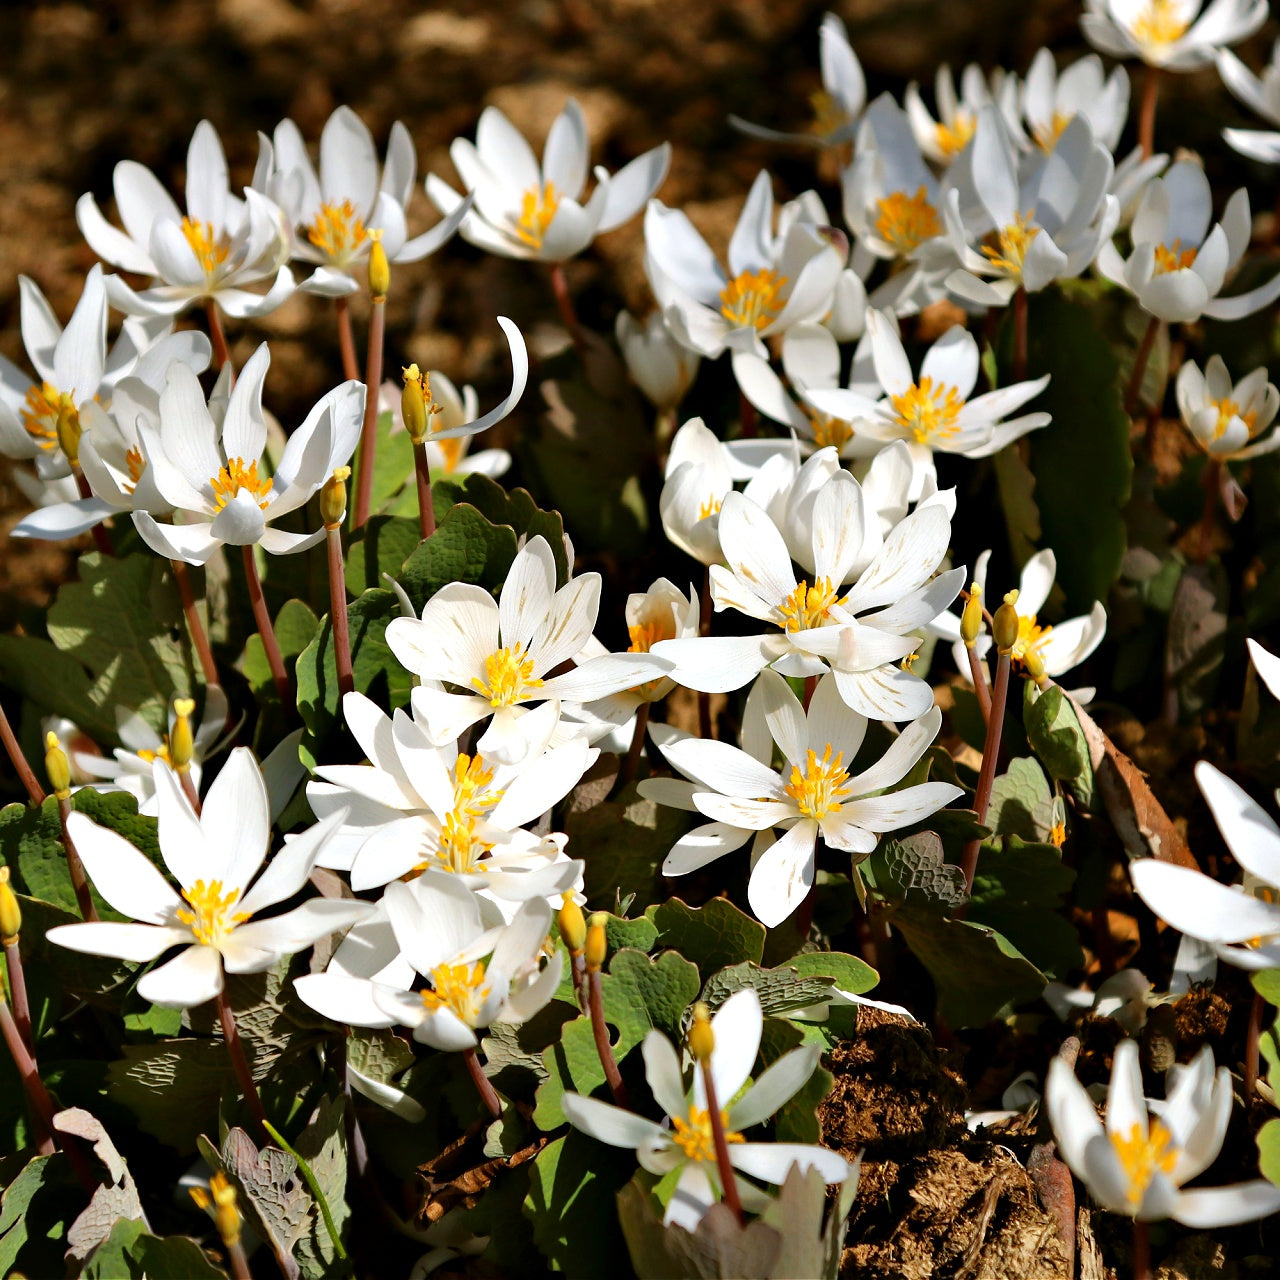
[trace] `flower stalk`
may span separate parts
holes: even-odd
[[[637,772],[640,756],[643,750],[646,731],[648,723],[651,703],[643,701],[637,709],[633,734],[618,777],[617,783],[619,790],[633,780]]]
[[[568,286],[562,262],[552,262],[549,269],[551,285],[561,320],[567,330],[578,353],[584,356],[586,351],[585,341]]]
[[[352,692],[354,688],[341,527],[346,515],[347,503],[347,481],[352,473],[349,467],[343,466],[336,469],[321,491],[321,511],[325,526],[328,560],[331,624],[340,697]]]
[[[268,1143],[267,1120],[264,1108],[248,1062],[226,991],[225,980],[215,999],[222,1029],[228,1052],[244,1098],[253,1116],[257,1132],[254,1137],[260,1146]]]
[[[345,379],[355,381],[360,380],[360,374],[348,298],[344,296],[335,299],[335,313],[337,322],[340,352]]]
[[[1153,315],[1149,321],[1134,360],[1134,364],[1126,391],[1124,406],[1126,414],[1132,418],[1137,410],[1141,395],[1142,384],[1148,362],[1159,332],[1161,322],[1159,318]]]
[[[574,988],[580,1005],[584,1013],[588,1011],[589,998],[585,954],[587,926],[582,910],[571,894],[565,893],[563,897],[558,919],[560,935],[570,954]]]
[[[201,1187],[191,1188],[190,1194],[197,1207],[211,1214],[223,1244],[227,1251],[235,1280],[253,1280],[241,1240],[241,1217],[238,1209],[236,1188],[222,1172],[213,1172],[208,1191]],[[328,1222],[327,1206],[321,1198],[320,1203],[325,1209]],[[341,1244],[337,1241],[337,1248],[342,1258]]]
[[[589,1010],[595,1044],[614,1102],[620,1107],[630,1109],[629,1093],[622,1079],[613,1053],[603,1007],[601,970],[606,955],[605,914],[598,912],[592,915],[588,927],[585,946],[585,963],[589,992]]]
[[[485,1106],[494,1119],[500,1119],[502,1114],[502,1106],[498,1095],[484,1072],[474,1048],[467,1048],[463,1055],[468,1072]]]
[[[257,569],[253,544],[247,544],[242,547],[244,568],[253,613],[279,698],[287,708],[291,700],[291,687],[266,603],[261,580]]]
[[[194,750],[194,741],[190,719],[195,707],[194,700],[187,698],[179,698],[174,701],[175,721],[170,748],[172,764],[184,794],[197,816],[201,814],[201,802],[190,771]]]
[[[1138,139],[1144,161],[1154,154],[1154,133],[1156,112],[1159,90],[1160,67],[1148,64],[1145,76],[1138,125]]]
[[[55,733],[49,732],[46,736],[46,772],[58,804],[63,841],[70,876],[83,920],[95,923],[98,919],[85,871],[68,826],[68,820],[72,812],[70,765]]]
[[[991,693],[986,665],[977,651],[977,641],[982,632],[984,621],[981,584],[975,581],[971,586],[961,618],[961,638],[965,646],[973,685],[984,723],[989,725],[991,710]]]
[[[1266,1002],[1261,994],[1255,993],[1251,1004],[1245,1051],[1243,1086],[1244,1104],[1247,1112],[1251,1106],[1255,1094],[1259,1071],[1260,1046]]]
[[[704,638],[711,635],[712,599],[711,594],[710,568],[708,564],[704,570],[699,603],[699,635]],[[697,691],[699,737],[708,741],[714,737],[714,729],[710,705],[710,694],[705,691]]]
[[[401,402],[402,418],[413,445],[416,484],[418,497],[421,539],[425,540],[433,534],[436,528],[429,461],[426,449],[426,439],[431,415],[439,410],[439,406],[431,401],[429,378],[415,363],[402,370],[403,386]]]
[[[693,1023],[689,1035],[689,1047],[702,1074],[706,1098],[707,1110],[725,1202],[734,1214],[739,1224],[743,1225],[744,1217],[733,1168],[730,1161],[723,1114],[717,1094],[711,1063],[715,1042],[708,1009],[704,1003],[698,1002],[693,1009]]]
[[[34,1047],[30,1010],[20,946],[20,935],[22,922],[20,908],[10,883],[10,868],[0,866],[0,941],[4,949],[15,1022],[24,1044],[34,1053]]]
[[[1025,287],[1019,287],[1013,297],[1014,337],[1013,372],[1013,381],[1017,383],[1026,380],[1028,357],[1028,297]]]
[[[200,617],[187,565],[184,561],[174,558],[170,562],[179,592],[190,639],[201,665],[203,675],[207,685],[220,686],[220,680],[209,639]]]
[[[359,449],[358,477],[354,527],[359,529],[368,521],[375,460],[378,411],[378,393],[382,376],[386,302],[390,281],[390,271],[380,232],[373,232],[373,242],[369,256],[368,277],[371,308],[365,379],[366,399]]]
[[[1135,1218],[1133,1222],[1132,1239],[1132,1272],[1134,1280],[1150,1280],[1150,1244],[1148,1223]]]
[[[213,361],[215,369],[219,371],[229,362],[229,350],[219,311],[214,300],[211,296],[205,300],[205,312],[210,339],[213,349]]]
[[[54,1153],[53,1126],[54,1107],[49,1094],[40,1077],[34,1057],[24,1041],[8,1003],[0,990],[0,1032],[15,1063],[35,1121],[35,1145],[39,1155],[50,1155]]]

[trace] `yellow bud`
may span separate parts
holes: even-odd
[[[403,369],[402,418],[407,431],[415,445],[423,442],[428,430],[428,414],[429,386],[427,377],[421,373],[418,365],[414,363]]]
[[[229,1248],[239,1244],[241,1235],[241,1219],[238,1211],[235,1187],[220,1170],[211,1176],[209,1190],[199,1187],[190,1188],[190,1195],[196,1206],[205,1211],[212,1211],[216,1226],[225,1246]]]
[[[7,946],[17,943],[21,930],[22,922],[20,906],[10,884],[10,869],[5,866],[0,868],[0,943]]]
[[[711,1025],[709,1010],[706,1004],[700,1001],[693,1006],[693,1022],[688,1035],[688,1044],[691,1052],[697,1061],[704,1064],[708,1062],[714,1049],[715,1041],[714,1032]]]
[[[1035,681],[1037,685],[1043,686],[1047,678],[1043,657],[1033,645],[1028,645],[1022,658],[1022,662],[1030,678]]]
[[[965,604],[962,614],[960,628],[961,637],[967,648],[973,648],[983,628],[982,587],[975,581],[971,586],[968,599]]]
[[[559,927],[561,936],[572,955],[580,955],[583,951],[587,936],[587,926],[582,910],[570,894],[564,894],[562,901],[562,905],[558,915]]]
[[[335,470],[329,480],[323,485],[320,496],[320,506],[322,518],[326,528],[335,529],[340,527],[345,517],[347,508],[347,491],[346,482],[350,477],[352,469],[348,466],[341,466]]]
[[[1005,594],[1004,601],[994,615],[994,638],[999,654],[1009,654],[1017,642],[1019,630],[1019,621],[1016,605],[1019,593],[1016,589]]]
[[[386,253],[381,241],[382,231],[376,230],[368,232],[372,241],[368,265],[368,285],[372,301],[384,301],[387,295],[390,283],[390,268]]]
[[[607,941],[605,931],[606,913],[596,911],[590,918],[585,944],[585,957],[588,971],[597,971],[602,968],[607,952]]]
[[[51,731],[46,736],[46,752],[45,761],[47,777],[56,796],[60,801],[70,797],[71,775],[68,759],[60,744],[56,734]]]
[[[186,698],[177,698],[174,702],[174,709],[176,717],[171,737],[170,756],[175,772],[185,772],[189,770],[193,755],[193,733],[190,719],[195,707],[194,699]]]
[[[56,432],[59,445],[70,464],[74,467],[79,465],[79,445],[82,430],[75,402],[69,394],[63,392],[59,399],[56,426]]]

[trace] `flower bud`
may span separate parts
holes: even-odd
[[[77,408],[70,394],[62,393],[59,398],[56,423],[57,442],[72,467],[79,466],[79,446],[82,430]]]
[[[403,423],[414,445],[422,443],[428,431],[429,380],[420,370],[415,362],[402,370],[404,384],[401,402],[401,410]]]
[[[369,233],[372,241],[368,265],[368,283],[371,300],[375,302],[385,301],[390,286],[390,267],[381,239],[382,232],[376,230]]]
[[[195,707],[194,699],[186,698],[176,698],[174,702],[175,720],[170,742],[170,757],[175,771],[180,773],[189,771],[194,749],[192,727],[190,719]]]
[[[700,1001],[693,1006],[693,1022],[688,1035],[689,1048],[695,1059],[700,1063],[707,1064],[714,1049],[715,1041],[714,1033],[711,1026],[709,1010],[706,1004]]]
[[[21,910],[10,883],[10,868],[4,865],[0,870],[0,943],[7,947],[17,942],[21,931],[22,923]]]
[[[966,647],[972,649],[982,631],[983,624],[982,587],[976,580],[971,586],[961,617],[960,630],[961,637]]]
[[[1019,631],[1019,618],[1016,607],[1019,592],[1014,590],[1007,593],[1002,604],[996,612],[993,621],[994,639],[999,653],[1003,655],[1010,653],[1017,642]]]
[[[605,931],[606,913],[596,912],[591,915],[586,935],[585,948],[586,965],[589,972],[598,971],[602,968],[607,954],[607,941]]]
[[[229,1249],[239,1244],[241,1235],[241,1218],[238,1210],[236,1190],[226,1175],[219,1171],[212,1174],[208,1191],[200,1187],[190,1188],[191,1199],[204,1211],[212,1210],[214,1221],[225,1247]]]
[[[345,518],[347,507],[347,489],[346,482],[351,474],[351,468],[345,465],[335,469],[331,477],[322,486],[320,497],[320,507],[323,523],[327,529],[338,529]]]
[[[1037,648],[1033,645],[1028,645],[1022,657],[1022,662],[1028,675],[1038,686],[1043,687],[1047,680],[1047,675],[1043,657]]]
[[[587,924],[581,908],[570,894],[566,893],[563,897],[558,919],[560,934],[571,954],[575,956],[582,954],[587,939]]]
[[[46,773],[52,789],[59,800],[68,799],[71,793],[71,776],[68,758],[62,748],[56,734],[51,731],[46,735],[46,754],[45,759]]]

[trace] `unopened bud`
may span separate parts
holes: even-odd
[[[342,465],[336,469],[322,487],[320,497],[320,507],[323,523],[327,529],[336,529],[341,526],[345,518],[347,507],[347,489],[346,482],[351,474],[351,467]]]
[[[419,444],[424,440],[428,430],[428,412],[429,388],[427,377],[420,370],[415,362],[402,370],[403,383],[401,410],[403,423],[414,444]]]
[[[1019,618],[1016,606],[1019,593],[1016,589],[1006,594],[1003,602],[994,615],[993,624],[994,639],[999,653],[1003,655],[1011,652],[1018,640],[1019,628]]]
[[[70,394],[62,393],[59,399],[56,423],[56,433],[59,446],[70,464],[76,468],[79,464],[79,447],[82,430],[77,408]]]
[[[22,921],[20,906],[10,884],[10,868],[5,866],[0,868],[0,943],[7,947],[17,942],[21,931]]]
[[[587,924],[581,908],[570,894],[564,894],[558,917],[560,934],[571,954],[575,956],[582,954],[587,938]]]
[[[385,301],[390,285],[390,268],[386,253],[381,240],[381,231],[371,231],[370,235],[372,240],[368,265],[368,284],[371,299],[376,302]]]
[[[212,1174],[208,1191],[200,1187],[190,1188],[191,1198],[200,1209],[211,1211],[218,1231],[225,1246],[229,1249],[239,1244],[241,1235],[241,1218],[238,1210],[236,1190],[226,1175],[219,1171]]]
[[[176,698],[174,702],[175,721],[171,736],[170,757],[174,770],[180,773],[189,771],[194,751],[193,734],[190,718],[194,711],[195,705],[194,700],[187,698]]]
[[[688,1035],[688,1043],[690,1051],[698,1062],[705,1064],[709,1061],[715,1046],[714,1032],[711,1025],[708,1006],[700,1001],[693,1006],[693,1022]]]
[[[970,649],[974,647],[983,627],[982,589],[980,584],[975,581],[971,586],[961,617],[960,630],[961,637],[966,647]]]
[[[606,913],[596,911],[590,918],[586,934],[585,949],[585,958],[588,971],[599,971],[603,966],[607,953],[607,942],[605,930],[605,923],[608,917]]]
[[[1029,645],[1022,658],[1022,662],[1029,676],[1037,685],[1042,687],[1047,680],[1047,675],[1043,657],[1034,645]]]
[[[52,789],[59,800],[68,799],[71,793],[71,774],[68,759],[55,733],[51,731],[46,734],[46,754],[45,759],[46,773]]]

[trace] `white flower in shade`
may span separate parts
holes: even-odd
[[[690,688],[710,692],[740,689],[768,666],[786,675],[807,677],[831,670],[843,699],[860,714],[889,721],[915,719],[933,704],[930,686],[897,663],[917,650],[918,631],[953,601],[963,585],[963,570],[937,573],[950,542],[950,513],[939,503],[919,507],[881,538],[878,518],[868,519],[862,489],[849,473],[837,470],[816,492],[805,514],[810,546],[800,559],[807,577],[798,580],[786,538],[770,515],[747,495],[728,494],[720,513],[719,536],[727,564],[710,566],[712,594],[717,610],[732,608],[777,629],[761,634],[680,639],[660,642],[653,651],[675,665],[670,678]]]
[[[667,142],[637,157],[612,176],[598,165],[594,170],[596,185],[588,201],[582,202],[589,164],[589,148],[585,121],[578,103],[571,98],[553,123],[546,139],[541,167],[525,138],[497,107],[485,107],[478,122],[475,143],[458,137],[451,145],[450,158],[474,204],[461,223],[461,237],[480,248],[506,257],[560,262],[583,251],[597,235],[615,229],[636,216],[663,181],[671,159]],[[426,180],[426,193],[447,219],[456,213],[464,198],[432,173]]]
[[[1196,764],[1196,778],[1227,846],[1246,874],[1244,886],[1228,887],[1194,869],[1151,858],[1136,859],[1129,867],[1135,890],[1150,909],[1178,931],[1209,944],[1221,960],[1252,971],[1280,967],[1280,827],[1236,784],[1204,760]]]
[[[820,838],[832,848],[862,856],[873,852],[880,834],[920,821],[963,793],[950,783],[925,783],[878,795],[901,781],[931,745],[941,724],[941,713],[935,707],[907,726],[880,760],[852,777],[849,768],[863,741],[868,721],[848,708],[830,674],[819,681],[807,713],[780,675],[766,670],[756,684],[770,734],[784,758],[780,772],[730,744],[687,737],[664,743],[662,750],[670,764],[696,784],[691,801],[704,817],[740,830],[741,839],[716,851],[715,857],[743,844],[755,832],[748,900],[756,916],[770,929],[792,915],[814,884],[816,842]],[[663,868],[665,874],[682,874],[695,866],[683,864],[687,855]]]
[[[1085,12],[1080,16],[1081,30],[1092,45],[1102,53],[1119,58],[1138,57],[1149,65],[1176,71],[1191,71],[1211,63],[1222,46],[1238,43],[1254,33],[1267,20],[1268,0],[1213,0],[1202,10],[1203,0],[1085,0]]]
[[[1100,273],[1133,293],[1145,311],[1166,322],[1191,322],[1203,316],[1221,320],[1237,320],[1272,304],[1280,295],[1280,274],[1248,292],[1228,297],[1218,296],[1228,276],[1241,261],[1251,239],[1250,197],[1243,187],[1230,197],[1220,222],[1212,225],[1212,190],[1201,166],[1191,159],[1174,163],[1163,177],[1151,180],[1146,187],[1131,226],[1132,252],[1126,261],[1110,242],[1102,247],[1097,262]]]
[[[1058,72],[1052,51],[1042,47],[1033,59],[1024,81],[1021,98],[1021,115],[1030,136],[1029,141],[1046,153],[1053,150],[1060,136],[1078,114],[1089,122],[1094,139],[1111,152],[1115,151],[1127,120],[1130,97],[1130,81],[1123,67],[1117,67],[1107,76],[1100,58],[1090,54]]]
[[[1273,47],[1270,63],[1258,78],[1228,49],[1219,50],[1217,64],[1224,83],[1237,99],[1272,125],[1280,128],[1280,40]],[[1223,137],[1234,150],[1250,158],[1269,164],[1280,163],[1280,132],[1228,128],[1223,130]]]
[[[1072,618],[1053,625],[1040,625],[1037,617],[1050,596],[1056,575],[1056,558],[1052,549],[1044,549],[1031,557],[1021,570],[1016,607],[1018,618],[1018,637],[1011,654],[1012,661],[1025,667],[1028,653],[1034,650],[1049,677],[1064,675],[1085,660],[1100,644],[1106,633],[1107,615],[1102,603],[1096,602],[1088,615]],[[958,614],[944,613],[929,626],[932,633],[953,642],[953,654],[958,670],[967,677],[969,670],[965,647],[960,637],[960,619]],[[988,565],[991,553],[988,549],[977,558],[973,578],[986,594]],[[991,637],[984,632],[977,640],[975,647],[979,657],[986,657],[991,647]]]
[[[1280,658],[1270,652],[1253,639],[1247,639],[1247,647],[1254,667],[1273,697],[1280,699]]]
[[[763,339],[783,332],[793,323],[821,320],[830,308],[843,264],[840,254],[806,215],[805,198],[790,202],[780,211],[776,233],[771,178],[763,170],[754,182],[729,243],[727,275],[709,246],[684,213],[651,200],[645,215],[646,272],[672,335],[691,349],[714,359],[726,349],[751,349],[767,357]]]
[[[1221,1149],[1232,1112],[1231,1074],[1224,1066],[1215,1071],[1212,1050],[1206,1045],[1189,1064],[1171,1069],[1166,1100],[1149,1108],[1157,1114],[1151,1119],[1143,1090],[1137,1041],[1126,1039],[1117,1044],[1106,1099],[1105,1120],[1100,1122],[1093,1100],[1063,1058],[1055,1057],[1049,1068],[1044,1099],[1060,1156],[1103,1208],[1144,1222],[1170,1219],[1199,1230],[1221,1228],[1267,1216],[1280,1209],[1280,1189],[1263,1179],[1225,1187],[1181,1189],[1213,1164]]]
[[[969,64],[963,69],[959,96],[949,64],[944,63],[937,70],[935,82],[935,97],[938,113],[937,120],[926,108],[914,80],[904,94],[904,106],[921,152],[939,166],[947,166],[961,154],[974,135],[980,111],[1004,95],[1008,100],[1003,109],[1006,116],[1014,119],[1017,114],[1017,87],[1011,78],[997,83],[997,95],[978,64]]]
[[[465,583],[449,583],[424,604],[420,619],[396,618],[387,626],[387,642],[398,661],[425,682],[415,693],[415,717],[436,744],[454,740],[467,728],[486,717],[492,717],[476,748],[483,757],[505,764],[519,763],[533,750],[532,735],[541,722],[526,723],[531,703],[581,704],[666,675],[670,664],[650,654],[603,654],[558,675],[551,672],[581,652],[594,632],[602,583],[598,573],[582,574],[557,591],[555,561],[547,541],[538,535],[516,553],[497,603],[485,589]]]
[[[1126,156],[1117,162],[1108,193],[1115,195],[1120,207],[1120,218],[1117,229],[1126,229],[1130,227],[1148,183],[1166,171],[1170,157],[1164,153],[1156,153],[1149,157],[1144,157],[1141,146],[1137,146]]]
[[[876,402],[854,390],[805,390],[805,397],[816,411],[851,422],[855,432],[887,444],[902,439],[911,453],[913,468],[911,500],[918,500],[928,484],[936,485],[935,450],[975,458],[991,456],[1019,437],[1050,422],[1050,414],[1036,411],[1004,422],[1006,415],[1019,409],[1046,388],[1048,377],[1012,384],[970,399],[979,372],[980,356],[976,340],[961,326],[952,326],[924,355],[919,378],[914,377],[893,319],[874,310],[868,312],[867,325],[876,375],[886,397]]]
[[[77,224],[96,254],[122,271],[153,277],[156,283],[138,293],[116,275],[106,280],[110,304],[130,315],[174,315],[197,302],[212,298],[226,314],[241,318],[262,316],[277,308],[294,290],[294,280],[286,264],[289,237],[281,209],[258,191],[246,189],[243,199],[231,193],[226,158],[216,131],[208,121],[199,122],[187,153],[185,215],[150,170],[131,160],[115,166],[113,184],[123,232],[107,221],[90,193],[81,196],[76,207]],[[267,294],[253,293],[245,287],[270,280]]]
[[[829,12],[824,15],[820,30],[820,63],[823,89],[809,95],[814,117],[806,132],[789,132],[770,129],[730,114],[729,122],[742,133],[768,141],[790,142],[821,147],[834,146],[851,141],[866,100],[866,82],[860,63],[850,44],[844,23],[835,13]]]
[[[318,173],[310,159],[302,135],[290,118],[277,125],[268,154],[260,162],[254,186],[279,204],[294,234],[292,257],[315,268],[300,290],[337,298],[363,287],[373,231],[380,234],[389,263],[417,262],[439,249],[455,232],[471,205],[462,200],[452,214],[423,235],[408,237],[406,213],[416,182],[416,153],[407,129],[399,120],[391,126],[385,165],[380,175],[376,148],[369,129],[350,107],[341,106],[332,113],[320,136]]]
[[[633,1149],[642,1168],[659,1176],[681,1170],[663,1221],[693,1231],[704,1214],[723,1194],[708,1110],[702,1067],[695,1067],[691,1089],[686,1089],[680,1054],[667,1038],[658,1030],[650,1030],[641,1047],[650,1091],[666,1118],[662,1124],[596,1099],[566,1092],[562,1101],[565,1116],[575,1128],[608,1145]],[[818,1063],[818,1046],[801,1046],[783,1055],[748,1086],[762,1034],[763,1020],[758,994],[751,988],[732,994],[710,1020],[715,1043],[708,1064],[722,1114],[730,1162],[736,1172],[780,1186],[791,1169],[817,1170],[827,1182],[843,1182],[854,1170],[839,1154],[817,1145],[747,1142],[741,1131],[765,1122],[806,1083]],[[753,1183],[736,1180],[743,1208],[758,1210],[767,1201]]]
[[[369,764],[318,766],[307,793],[314,812],[322,818],[343,809],[347,815],[339,833],[326,849],[322,865],[350,872],[352,887],[359,891],[429,869],[459,876],[470,887],[512,902],[565,893],[580,879],[581,865],[561,856],[563,838],[544,840],[523,830],[567,795],[598,756],[581,737],[550,747],[555,722],[554,707],[547,703],[526,717],[525,728],[532,735],[541,724],[544,740],[518,765],[503,765],[458,750],[456,741],[434,747],[421,726],[401,709],[389,718],[365,695],[352,692],[342,700],[345,719]]]
[[[168,1007],[190,1008],[210,1000],[222,990],[224,973],[257,973],[371,913],[368,903],[315,898],[281,915],[254,920],[260,913],[299,894],[325,845],[341,823],[335,814],[288,843],[263,866],[269,850],[271,827],[268,792],[258,766],[247,748],[234,749],[206,796],[200,817],[195,816],[171,770],[157,765],[154,779],[158,802],[158,838],[164,863],[179,885],[177,893],[154,864],[123,837],[74,812],[67,824],[93,886],[113,908],[137,923],[96,922],[65,925],[49,931],[50,940],[74,950],[139,962],[151,961],[175,946],[184,948],[173,960],[143,976],[137,987],[141,998]]]
[[[1201,448],[1212,458],[1243,461],[1272,451],[1280,445],[1280,431],[1267,433],[1280,409],[1280,391],[1269,382],[1267,368],[1260,366],[1233,385],[1225,363],[1219,355],[1213,355],[1202,372],[1192,360],[1183,364],[1176,380],[1177,401],[1183,422]]]
[[[616,316],[615,335],[631,378],[658,411],[673,411],[684,397],[696,376],[701,357],[675,340],[667,328],[661,311],[652,312],[645,324],[640,324],[625,309]]]
[[[949,191],[946,218],[951,245],[962,266],[945,277],[947,288],[964,300],[979,306],[1004,306],[1020,288],[1035,293],[1058,280],[1077,277],[1092,263],[1119,223],[1119,201],[1108,192],[1115,167],[1109,150],[1094,140],[1087,117],[1078,112],[1066,126],[1041,164],[1032,165],[1029,176],[1019,183],[1019,158],[1006,125],[992,106],[982,110],[972,143],[958,164],[976,199],[969,207],[963,207],[960,186]]]
[[[260,398],[269,360],[269,350],[264,342],[244,366],[219,421],[210,410],[195,375],[183,365],[171,364],[168,382],[161,396],[159,430],[142,421],[139,429],[157,490],[176,509],[190,514],[187,524],[161,523],[145,512],[135,512],[134,521],[143,539],[159,555],[201,565],[222,545],[248,546],[259,544],[270,554],[290,554],[308,549],[325,537],[323,527],[311,534],[292,533],[270,527],[272,521],[303,506],[353,453],[362,423],[365,388],[360,382],[348,381],[322,398],[290,436],[273,476],[268,474],[263,458],[268,432]]]

